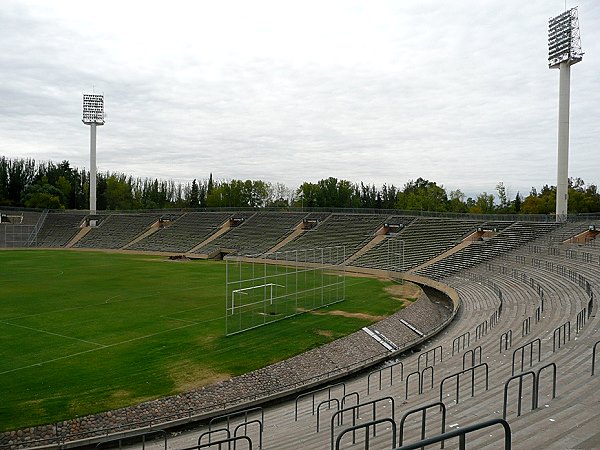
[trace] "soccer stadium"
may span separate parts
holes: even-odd
[[[550,75],[538,76],[547,43],[530,33],[544,16],[547,2],[380,2],[170,2],[166,4],[39,2],[6,1],[0,8],[2,94],[0,136],[0,449],[313,450],[502,449],[600,449],[600,245],[600,190],[580,177],[597,176],[597,68],[592,64],[573,80],[581,109],[574,110],[576,159],[569,178],[571,66],[583,60],[577,6],[548,18],[548,69],[558,69],[558,123],[548,118]],[[89,132],[89,168],[81,168],[84,136],[72,99],[83,82],[93,87],[83,94],[83,124]],[[106,119],[104,88],[109,94],[115,127],[100,133],[99,171],[96,134]],[[556,185],[549,185],[549,157],[557,148]],[[598,47],[597,26],[590,26],[590,54]],[[597,4],[584,0],[591,20],[599,18]],[[494,176],[499,199],[487,192]],[[409,180],[401,190],[388,180]],[[435,176],[453,191],[427,180]]]
[[[600,256],[596,242],[598,218],[574,216],[565,223],[495,216],[436,217],[394,211],[369,214],[355,211],[261,211],[212,211],[96,212],[94,228],[86,211],[2,210],[3,302],[11,299],[10,284],[19,282],[42,300],[29,305],[19,298],[4,316],[2,385],[4,426],[11,424],[6,415],[17,415],[26,425],[2,432],[1,448],[49,447],[144,448],[385,448],[417,448],[444,435],[446,449],[465,441],[473,448],[555,448],[596,448],[599,442],[598,376],[600,371],[597,308]],[[181,383],[176,394],[155,398],[159,390],[142,370],[171,359],[170,352],[192,355],[191,344],[208,352],[217,344],[224,344],[216,361],[204,360],[205,367],[177,361]],[[95,391],[99,412],[71,417],[64,414],[93,397],[58,387],[60,382]],[[258,365],[238,371],[218,363],[242,352]],[[93,274],[102,274],[103,265],[113,268],[112,290],[97,292]],[[303,342],[310,327],[321,329],[327,343]],[[376,299],[384,282],[392,286],[396,304]],[[103,411],[107,398],[126,401],[128,397],[138,403]],[[50,423],[35,423],[35,416],[52,410],[61,418]],[[114,384],[96,386],[94,368],[109,375]],[[34,384],[54,383],[54,399]],[[141,386],[125,388],[128,368]],[[203,291],[219,299],[204,310]],[[379,310],[355,302],[357,297],[379,303]],[[336,314],[354,321],[330,325]],[[224,310],[234,332],[226,336]],[[208,380],[204,386],[192,388],[193,378]],[[82,386],[77,384],[80,377],[90,377]],[[65,301],[45,300],[55,298],[57,291]]]

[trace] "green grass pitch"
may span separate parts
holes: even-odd
[[[48,423],[138,403],[142,401],[178,393],[253,370],[300,353],[355,331],[401,308],[401,303],[385,291],[390,282],[361,277],[348,277],[346,283],[346,301],[331,306],[229,337],[225,336],[225,263],[212,261],[176,262],[155,256],[94,252],[66,251],[23,250],[0,252],[0,431]]]

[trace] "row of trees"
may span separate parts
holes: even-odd
[[[391,209],[490,214],[495,213],[552,214],[555,209],[556,187],[544,186],[539,192],[534,187],[524,199],[519,192],[511,199],[503,182],[497,184],[495,194],[484,192],[474,198],[468,197],[459,189],[450,192],[434,182],[420,178],[407,182],[401,189],[392,184],[384,184],[381,188],[331,177],[314,183],[304,182],[295,191],[280,183],[275,184],[260,180],[214,180],[211,173],[207,179],[183,183],[146,178],[135,178],[127,174],[104,172],[97,175],[97,209],[102,210],[120,210],[218,207],[325,207]],[[37,163],[31,159],[9,159],[3,156],[0,159],[0,206],[60,209],[87,209],[89,204],[89,171],[71,167],[67,160],[58,164],[51,162]],[[595,185],[587,185],[579,178],[569,180],[569,212],[574,213],[600,213],[600,196]]]

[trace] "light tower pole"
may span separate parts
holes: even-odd
[[[89,191],[90,201],[90,215],[96,215],[96,174],[97,170],[96,165],[96,130],[97,126],[104,125],[104,104],[103,95],[91,94],[83,94],[83,117],[82,122],[87,125],[90,125],[90,183]],[[95,225],[95,220],[91,219],[90,222],[91,227]]]
[[[549,46],[549,68],[559,68],[559,109],[558,132],[557,184],[556,199],[556,222],[563,222],[567,220],[568,189],[568,162],[569,140],[570,92],[570,66],[582,60],[583,53],[581,47],[577,10],[576,6],[549,20],[548,42]]]

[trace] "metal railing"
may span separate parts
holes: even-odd
[[[312,397],[312,415],[315,415],[315,395],[319,393],[327,392],[328,397],[327,398],[329,401],[331,398],[331,394],[332,390],[336,388],[341,386],[343,389],[343,397],[346,393],[346,386],[345,382],[340,382],[330,385],[324,386],[324,387],[307,392],[301,394],[296,397],[295,402],[295,411],[294,420],[297,421],[298,419],[298,404],[300,399],[310,396]]]
[[[463,354],[463,358],[462,367],[464,371],[466,368],[467,356],[470,355],[470,360],[471,364],[470,367],[473,367],[479,364],[481,364],[482,360],[482,346],[478,346],[473,349],[469,349]],[[479,361],[478,363],[477,361],[477,356]]]
[[[227,428],[219,428],[217,429],[211,430],[204,432],[200,434],[197,441],[197,445],[202,445],[205,437],[208,439],[208,443],[211,443],[214,435],[225,434],[225,438],[217,439],[215,440],[227,439],[231,439],[231,431]],[[166,446],[165,449],[166,450]]]
[[[504,344],[504,350],[508,350],[512,345],[512,330],[508,329],[506,332],[501,335],[499,341],[500,341],[499,345],[500,349],[499,352],[502,353],[503,349],[503,342]]]
[[[587,317],[587,308],[584,307],[577,315],[576,324],[576,333],[578,333],[582,330],[585,325]]]
[[[421,440],[425,439],[426,433],[426,413],[428,409],[438,408],[441,412],[441,434],[445,433],[446,421],[446,413],[447,415],[446,405],[442,402],[435,402],[407,411],[402,417],[399,426],[399,445],[402,446],[404,439],[404,427],[406,419],[410,416],[421,412]],[[441,448],[444,448],[444,441],[442,441]]]
[[[316,432],[318,433],[320,430],[320,410],[322,405],[327,405],[327,409],[331,409],[331,403],[335,403],[337,407],[335,411],[339,411],[341,408],[341,404],[339,399],[335,398],[327,400],[324,400],[318,404],[316,411]],[[340,425],[339,418],[338,419],[338,425]]]
[[[538,362],[541,361],[541,342],[540,338],[537,338],[517,348],[513,351],[512,358],[512,370],[511,375],[515,375],[515,357],[517,352],[521,351],[521,366],[520,371],[522,372],[524,368],[525,362],[525,350],[529,347],[529,366],[531,367],[533,364],[533,355],[534,345],[537,344]]]
[[[510,425],[504,419],[493,419],[491,420],[468,426],[460,429],[450,431],[443,434],[399,447],[393,450],[414,450],[429,445],[441,442],[457,437],[459,438],[459,450],[466,450],[466,435],[472,432],[488,428],[497,425],[501,425],[504,430],[504,450],[512,450],[511,430]]]
[[[164,450],[167,450],[167,433],[163,430],[157,430],[145,433],[140,436],[135,436],[141,440],[142,450],[146,449],[146,443],[149,437],[155,438],[157,435],[161,437],[164,442]],[[117,438],[119,439],[114,439],[100,442],[96,444],[95,449],[98,450],[102,449],[103,446],[109,446],[113,447],[116,442],[120,450],[122,447],[123,441],[125,438]],[[126,438],[127,441],[127,446],[131,446],[131,438]]]
[[[367,395],[371,394],[370,393],[371,382],[371,378],[374,374],[379,376],[378,390],[382,390],[383,373],[389,371],[389,385],[392,386],[394,378],[394,368],[400,366],[400,380],[402,381],[404,378],[404,369],[402,361],[398,361],[379,369],[373,371],[368,374],[367,379]]]
[[[592,354],[591,372],[591,376],[594,376],[595,372],[595,366],[596,354],[597,346],[600,345],[600,340],[594,344]]]
[[[420,371],[416,371],[411,373],[407,375],[405,382],[405,400],[408,400],[409,384],[410,380],[412,376],[416,376],[418,384],[418,395],[422,394],[424,390],[424,386],[425,374],[427,371],[431,371],[431,388],[433,388],[434,370],[434,366],[429,366]]]
[[[470,332],[468,331],[461,335],[455,338],[454,338],[452,346],[452,357],[456,353],[458,353],[466,348],[470,346]],[[456,348],[456,352],[455,351]]]
[[[487,320],[485,321],[484,321],[478,325],[477,326],[475,330],[475,341],[477,341],[488,333],[488,324]]]
[[[218,446],[218,450],[221,450],[223,445],[227,443],[227,450],[231,449],[231,444],[233,444],[233,450],[237,450],[237,442],[246,442],[248,450],[252,450],[253,448],[252,440],[247,436],[236,436],[238,437],[233,437],[219,440],[208,443],[186,448],[180,450],[194,450],[211,447]]]
[[[532,392],[531,390],[532,404],[531,409],[533,410],[539,407],[540,380],[542,372],[547,369],[552,369],[552,398],[553,400],[556,396],[557,365],[553,362],[539,368],[536,372],[530,371],[523,372],[519,374],[511,376],[505,383],[504,389],[503,410],[503,418],[506,420],[508,404],[508,389],[511,381],[518,379],[519,383],[517,398],[517,416],[521,416],[523,393],[523,381],[525,377],[532,376]]]
[[[365,429],[364,450],[370,450],[370,437],[369,431],[370,427],[376,428],[376,426],[384,423],[389,424],[391,431],[391,447],[396,446],[397,432],[397,426],[394,420],[390,418],[382,418],[375,420],[366,423],[352,426],[340,432],[335,440],[335,446],[333,442],[332,443],[331,449],[339,450],[341,449],[340,445],[343,438],[346,434],[351,433],[353,434],[353,445],[356,441],[356,430]]]
[[[429,360],[429,356],[432,355],[432,366],[436,366],[436,357],[439,349],[439,359],[440,363],[443,362],[443,346],[439,345],[425,352],[422,352],[418,357],[418,364],[417,371],[421,371],[421,362],[424,358],[424,367],[430,367]]]
[[[330,440],[331,438],[331,448],[334,448],[334,442],[335,424],[337,419],[340,424],[344,424],[344,414],[348,412],[352,412],[352,426],[342,432],[342,434],[349,430],[362,428],[366,424],[356,425],[356,419],[358,418],[361,408],[370,407],[371,411],[371,422],[377,422],[383,420],[390,420],[395,423],[395,402],[394,398],[390,396],[387,396],[345,408],[335,412],[331,417],[330,421],[331,431]],[[377,419],[377,404],[386,403],[391,405],[388,410],[390,413],[390,417]],[[373,436],[376,436],[377,427],[374,424],[373,429]],[[355,433],[353,433],[353,445],[355,442]],[[338,436],[338,442],[340,437]]]
[[[508,404],[508,389],[511,381],[519,379],[517,402],[517,416],[521,416],[523,393],[523,381],[525,377],[531,376],[532,381],[531,396],[532,400],[531,409],[536,409],[535,395],[536,383],[536,374],[532,371],[527,371],[516,375],[512,375],[505,383],[504,387],[503,410],[503,419],[506,420]]]
[[[487,391],[489,388],[489,367],[487,363],[480,364],[453,374],[447,376],[441,380],[439,387],[439,401],[443,403],[444,383],[448,380],[452,380],[450,379],[456,378],[456,399],[455,401],[458,405],[460,396],[460,387],[461,385],[460,380],[460,376],[470,373],[471,375],[471,397],[474,397],[475,393],[475,374],[477,369],[481,368],[485,368],[485,390]]]
[[[567,341],[570,341],[571,337],[571,325],[569,320],[558,327],[554,329],[553,336],[553,354],[558,349],[560,349],[562,345],[565,345]]]
[[[522,337],[524,337],[528,335],[531,331],[531,316],[530,316],[523,320],[522,325]]]

